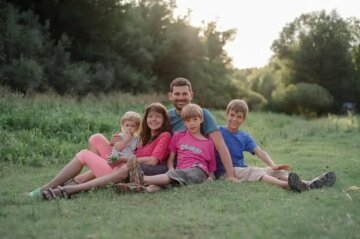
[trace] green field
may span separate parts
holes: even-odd
[[[305,179],[310,179],[323,172],[331,170],[337,173],[337,181],[334,187],[300,193],[293,192],[259,182],[237,184],[220,181],[166,190],[153,194],[116,194],[111,187],[76,195],[70,200],[43,201],[30,199],[24,196],[24,192],[29,191],[41,185],[51,178],[75,153],[87,145],[87,139],[91,134],[100,132],[109,137],[118,127],[118,117],[127,110],[143,111],[145,104],[157,100],[166,103],[166,99],[157,95],[136,97],[128,95],[118,95],[94,97],[88,97],[80,101],[70,98],[62,98],[47,96],[39,96],[31,98],[0,92],[0,238],[180,238],[356,238],[360,228],[360,191],[345,192],[352,185],[360,186],[360,118],[356,116],[331,116],[318,119],[307,120],[299,117],[263,112],[251,112],[244,127],[256,140],[259,145],[268,152],[276,163],[290,163],[295,172]],[[251,165],[263,166],[262,162],[247,153],[247,162]],[[220,125],[225,123],[223,111],[212,110]]]

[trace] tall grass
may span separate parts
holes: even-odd
[[[337,175],[337,181],[334,187],[306,192],[299,194],[260,182],[236,184],[220,181],[167,190],[154,194],[116,194],[111,187],[73,196],[72,200],[62,200],[47,202],[32,200],[23,196],[24,192],[38,187],[55,175],[58,170],[81,149],[87,147],[87,139],[92,133],[100,132],[108,136],[118,129],[118,118],[124,112],[131,109],[142,113],[145,104],[160,100],[166,102],[164,96],[134,96],[123,94],[96,97],[90,96],[80,101],[72,98],[64,98],[48,95],[39,95],[28,98],[21,95],[4,94],[0,92],[0,232],[1,238],[218,238],[356,238],[360,228],[360,191],[346,192],[348,186],[359,185],[360,159],[360,140],[359,117],[355,115],[343,116],[331,116],[313,120],[307,120],[299,117],[263,112],[251,112],[242,128],[250,133],[261,147],[266,150],[276,163],[289,163],[302,178],[310,179],[325,171],[334,170]],[[248,165],[264,166],[262,162],[247,153],[246,158]],[[224,124],[225,120],[223,111],[212,111],[220,124]]]
[[[163,101],[164,97],[153,95],[134,96],[127,94],[114,94],[106,96],[89,96],[79,101],[74,98],[63,98],[53,95],[38,95],[31,97],[25,97],[19,94],[7,94],[0,97],[0,121],[1,129],[0,143],[0,161],[32,165],[45,165],[49,163],[59,162],[64,163],[78,150],[87,146],[87,140],[90,135],[94,133],[99,132],[109,137],[111,134],[119,129],[119,117],[126,111],[130,109],[137,111],[141,114],[144,110],[144,105],[154,101]]]

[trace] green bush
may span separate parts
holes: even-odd
[[[325,113],[329,110],[333,102],[333,98],[327,90],[320,86],[316,84],[302,83],[296,84],[291,84],[284,89],[283,91],[279,88],[274,91],[272,95],[273,101],[272,103],[276,110],[285,112],[286,113],[291,113],[300,114],[308,116],[313,116]]]
[[[4,82],[11,87],[16,89],[24,93],[29,90],[35,90],[41,85],[44,73],[43,71],[43,67],[36,62],[35,60],[22,57],[20,59],[12,60],[11,64],[3,66],[3,70],[4,78],[5,78]]]

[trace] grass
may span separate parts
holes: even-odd
[[[159,96],[144,96],[138,97],[115,95],[111,97],[88,98],[80,102],[70,98],[66,99],[46,96],[39,96],[29,99],[16,95],[6,95],[0,98],[0,232],[1,238],[203,238],[355,238],[360,228],[360,191],[346,192],[347,188],[353,185],[359,186],[360,154],[360,132],[358,116],[334,116],[313,120],[306,120],[299,117],[262,112],[251,112],[247,121],[243,127],[254,137],[261,147],[267,151],[277,163],[290,163],[295,171],[304,179],[310,179],[325,171],[334,170],[337,175],[337,181],[334,187],[306,192],[300,194],[262,183],[249,183],[235,184],[223,181],[166,190],[153,194],[116,194],[111,187],[76,195],[70,200],[60,200],[47,202],[29,199],[22,194],[41,185],[52,177],[79,150],[87,146],[86,140],[92,133],[101,132],[108,136],[117,129],[118,116],[127,110],[132,109],[142,112],[144,104],[155,100]],[[247,164],[263,166],[262,162],[246,153]],[[224,119],[222,111],[213,111],[219,123],[223,125]]]

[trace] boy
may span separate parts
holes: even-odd
[[[125,184],[121,183],[116,185],[116,189],[121,192],[124,191],[140,191],[153,192],[155,190],[144,187],[152,184],[152,187],[162,187],[173,184],[182,185],[201,183],[206,180],[211,180],[213,177],[213,173],[216,169],[215,152],[214,144],[211,139],[205,137],[201,132],[201,125],[204,119],[202,109],[198,105],[190,103],[183,107],[181,112],[181,116],[186,127],[186,131],[182,131],[175,134],[172,138],[169,146],[170,152],[168,163],[168,173],[151,176],[144,176],[140,166],[136,158],[132,157],[127,163],[130,177],[130,184]],[[176,169],[174,169],[174,160],[177,156],[177,162]]]
[[[170,86],[170,90],[168,94],[168,98],[174,107],[168,110],[168,115],[170,119],[172,130],[174,132],[178,132],[184,130],[185,126],[181,118],[181,114],[182,108],[191,102],[193,98],[194,94],[191,83],[188,79],[182,77],[178,77],[171,82]],[[204,122],[202,123],[201,128],[203,134],[210,138],[214,142],[216,149],[219,154],[225,169],[226,173],[226,180],[234,182],[240,182],[234,177],[234,173],[229,152],[226,146],[223,138],[221,134],[214,118],[212,114],[208,110],[203,108],[203,118]]]
[[[219,128],[224,138],[226,144],[230,152],[234,169],[235,177],[242,181],[264,181],[285,188],[289,188],[295,191],[301,192],[313,188],[320,188],[324,186],[332,186],[336,180],[335,172],[328,172],[311,181],[301,181],[295,173],[288,174],[287,170],[291,169],[289,165],[275,165],[274,163],[268,154],[258,146],[249,134],[243,131],[239,130],[240,126],[244,123],[249,110],[246,101],[235,99],[229,103],[226,110],[227,126]],[[267,168],[248,167],[245,162],[243,154],[244,151],[254,154],[266,164],[270,167]],[[221,178],[224,173],[224,168],[218,156],[217,158],[217,170],[215,174],[217,178]]]

